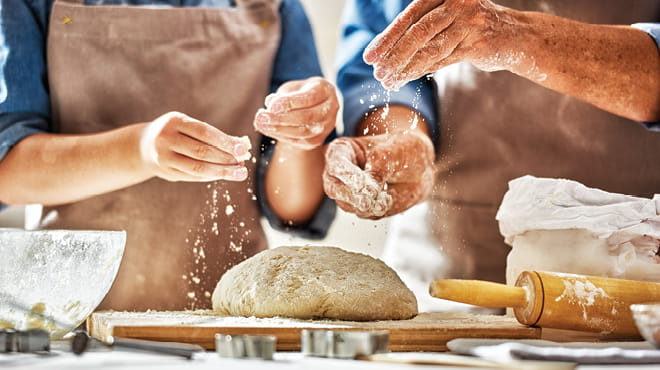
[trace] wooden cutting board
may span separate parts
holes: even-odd
[[[422,313],[410,320],[361,322],[347,321],[313,320],[301,320],[280,318],[230,317],[215,316],[212,311],[178,311],[164,312],[149,311],[145,312],[96,312],[86,321],[89,334],[100,339],[111,336],[162,341],[171,341],[198,344],[211,351],[215,348],[214,337],[216,333],[235,335],[247,334],[256,335],[273,335],[277,337],[277,351],[300,351],[300,334],[303,329],[358,330],[389,330],[390,351],[447,351],[446,342],[456,338],[490,338],[513,339],[540,338],[542,329],[523,326],[511,317],[457,313]]]

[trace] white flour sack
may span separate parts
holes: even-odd
[[[563,179],[538,178],[531,176],[523,176],[509,182],[509,190],[505,195],[496,216],[501,233],[512,248],[507,260],[507,284],[513,284],[521,271],[528,270],[561,272],[660,282],[660,257],[657,253],[660,246],[660,194],[656,194],[653,199],[642,198],[606,192],[601,190],[587,187],[577,182]]]

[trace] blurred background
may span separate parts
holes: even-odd
[[[362,220],[340,210],[327,238],[322,241],[312,241],[294,238],[289,235],[274,231],[264,222],[271,247],[283,245],[302,245],[306,244],[319,245],[330,245],[363,252],[376,256],[380,256],[387,232],[387,221],[372,221]],[[340,31],[339,26],[344,0],[323,1],[319,0],[300,0],[308,13],[313,29],[322,66],[325,76],[335,82],[336,68],[334,64],[334,56]],[[24,211],[23,207],[12,207],[0,213],[0,227],[9,227],[24,228]],[[341,114],[338,121],[341,125]]]

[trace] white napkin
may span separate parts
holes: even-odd
[[[584,364],[660,364],[660,351],[643,342],[627,343],[623,342],[599,343],[559,343],[542,340],[526,340],[464,339],[453,339],[447,343],[448,348],[455,353],[477,356],[483,359],[504,363],[515,360],[556,361]]]

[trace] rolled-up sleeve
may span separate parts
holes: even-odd
[[[4,158],[14,145],[29,135],[49,131],[49,117],[50,111],[48,94],[45,49],[47,26],[47,14],[52,1],[0,0],[0,161]]]
[[[631,26],[644,31],[648,33],[654,40],[660,52],[660,23],[636,23]],[[656,131],[660,131],[660,121],[654,122],[639,122],[650,130]]]
[[[271,83],[271,92],[276,91],[279,86],[288,81],[308,78],[314,76],[321,76],[322,72],[318,58],[311,26],[303,8],[298,0],[284,0],[280,10],[282,27],[280,44],[275,58]],[[304,224],[298,225],[290,225],[282,221],[270,206],[267,200],[265,190],[265,176],[274,148],[274,139],[264,136],[261,143],[259,165],[258,163],[256,182],[257,197],[262,213],[274,229],[287,232],[297,236],[309,239],[321,239],[325,237],[336,214],[336,205],[334,201],[326,196],[321,205],[311,220]],[[327,142],[336,137],[334,131],[325,142]]]
[[[349,0],[346,5],[342,19],[342,33],[338,48],[337,62],[338,66],[337,84],[343,95],[344,99],[343,121],[344,125],[344,135],[353,136],[357,135],[356,128],[360,121],[370,112],[379,107],[389,104],[401,105],[406,106],[420,113],[426,122],[433,141],[437,146],[438,131],[436,102],[432,79],[426,77],[409,83],[404,86],[398,91],[387,91],[373,76],[373,68],[364,62],[362,56],[364,49],[375,36],[382,31],[410,1],[390,0],[379,1],[367,0]]]

